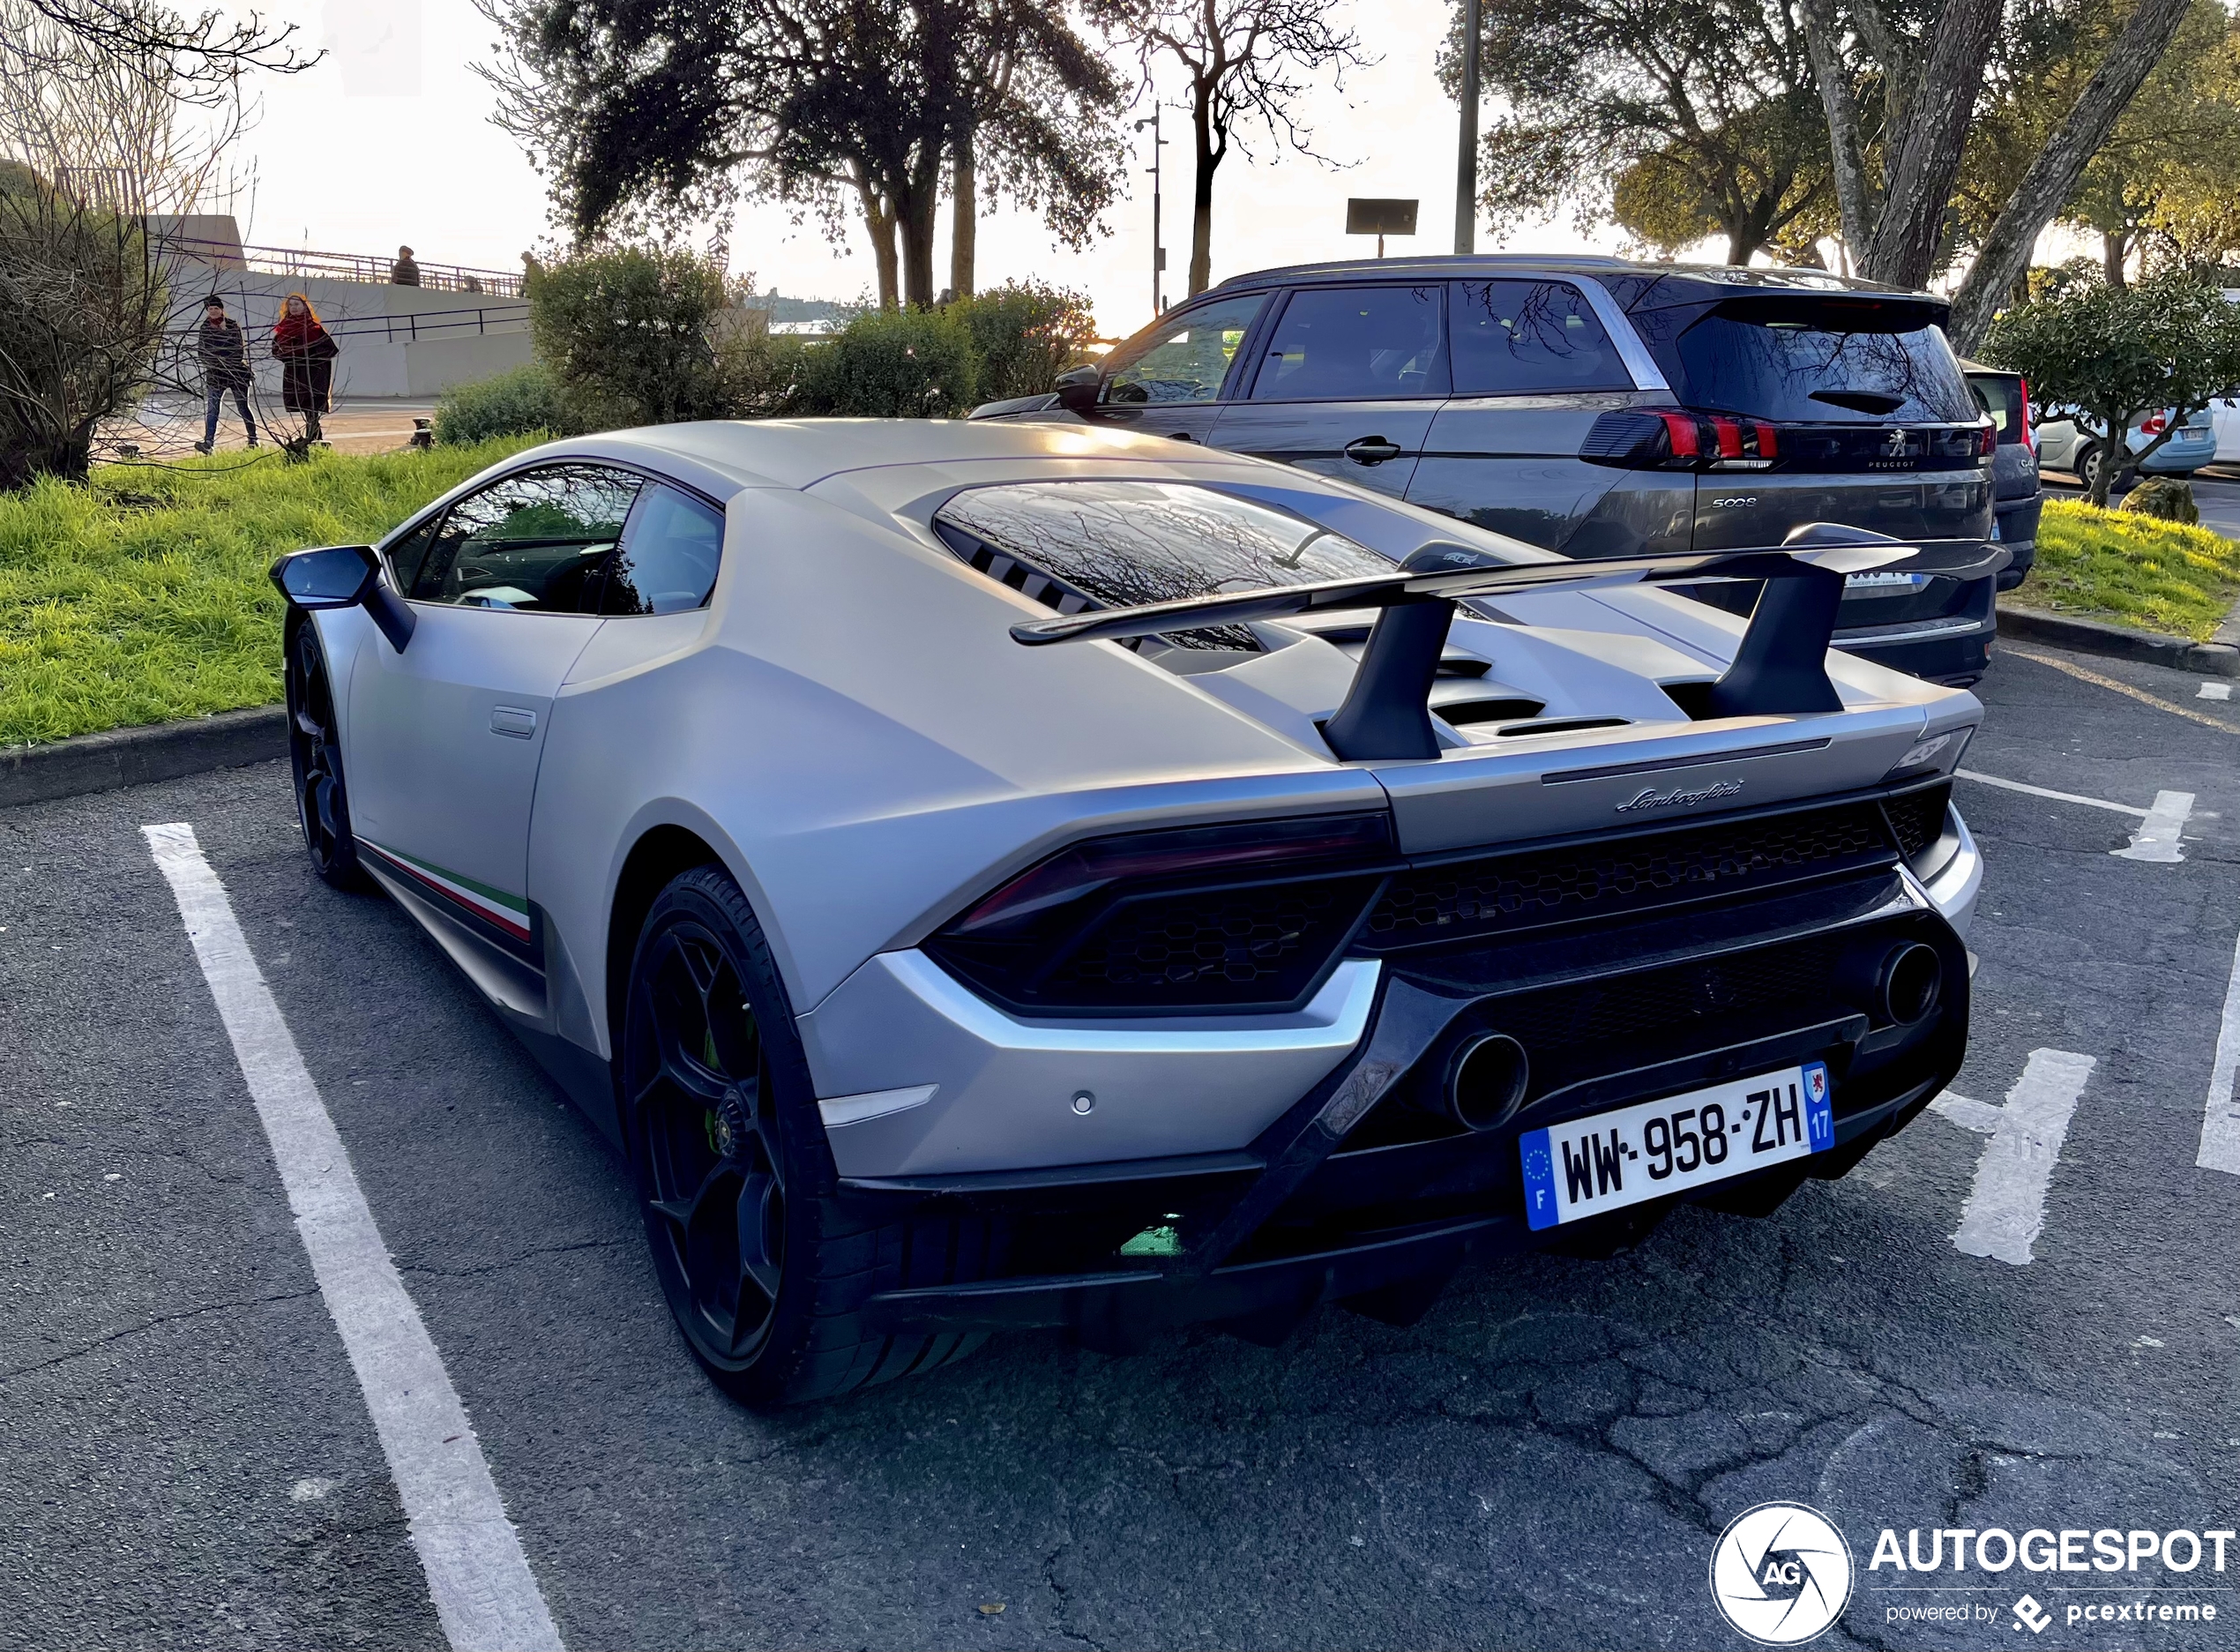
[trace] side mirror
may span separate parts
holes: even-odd
[[[268,572],[273,583],[291,607],[308,612],[362,606],[397,653],[404,650],[416,627],[412,609],[383,582],[381,561],[370,544],[317,548],[291,553],[276,560]]]
[[[1058,403],[1068,410],[1085,415],[1091,414],[1100,402],[1102,380],[1101,369],[1094,363],[1083,363],[1062,371],[1055,380]]]

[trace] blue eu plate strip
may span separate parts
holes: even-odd
[[[1524,1133],[1519,1139],[1523,1172],[1526,1211],[1529,1226],[1534,1231],[1557,1224],[1559,1213],[1548,1129],[1543,1127]]]

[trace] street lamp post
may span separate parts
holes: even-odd
[[[1475,251],[1475,206],[1480,92],[1481,0],[1464,0],[1462,68],[1460,102],[1460,133],[1456,191],[1454,252],[1467,255]]]
[[[1161,151],[1166,142],[1161,135],[1160,122],[1161,105],[1154,101],[1152,116],[1134,122],[1134,131],[1140,131],[1149,126],[1153,138],[1153,165],[1148,170],[1154,180],[1154,241],[1152,267],[1152,288],[1154,317],[1163,312],[1162,276],[1166,263],[1165,251],[1161,239]]]

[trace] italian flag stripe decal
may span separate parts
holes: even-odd
[[[527,922],[528,910],[526,900],[360,837],[358,843],[394,871],[458,907],[462,908],[526,944],[533,938]]]

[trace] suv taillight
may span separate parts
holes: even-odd
[[[2018,386],[2020,441],[2035,452],[2036,445],[2032,428],[2032,417],[2029,390],[2027,378],[2018,378]]]
[[[1599,416],[1583,441],[1578,455],[1587,462],[1623,467],[1688,470],[1768,467],[1778,455],[1777,428],[1767,421],[1679,409],[1633,407],[1610,410]]]

